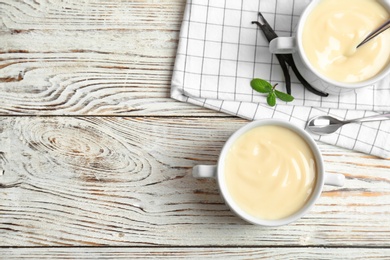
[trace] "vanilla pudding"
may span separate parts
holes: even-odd
[[[390,17],[389,13],[377,0],[322,0],[312,11],[307,18],[303,31],[302,40],[304,52],[312,66],[321,74],[328,78],[339,82],[352,83],[364,81],[373,77],[383,70],[390,61],[390,30],[387,30],[364,45],[358,48],[355,47],[371,32]]]
[[[277,220],[290,216],[302,208],[310,197],[316,184],[316,163],[315,158],[309,146],[303,138],[298,134],[291,130],[281,126],[271,125],[266,125],[253,128],[238,138],[232,145],[227,153],[225,160],[224,174],[227,188],[233,200],[242,210],[255,217],[268,220]]]

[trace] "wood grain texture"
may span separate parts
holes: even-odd
[[[159,259],[163,258],[176,259],[269,259],[305,259],[309,260],[316,259],[346,259],[362,260],[373,259],[388,259],[390,256],[390,249],[366,248],[339,248],[335,249],[331,248],[282,248],[278,247],[268,248],[149,248],[145,248],[141,247],[137,248],[99,248],[83,247],[81,248],[41,248],[27,249],[23,248],[17,249],[13,248],[7,249],[0,249],[0,253],[8,259],[104,259],[112,259],[113,255],[117,259]]]
[[[101,246],[105,245],[126,246],[339,246],[390,247],[390,160],[383,160],[326,145],[320,144],[329,172],[346,174],[346,185],[342,188],[326,187],[321,198],[311,212],[298,222],[284,227],[274,228],[261,228],[243,222],[229,211],[219,195],[217,185],[214,180],[195,180],[189,171],[195,164],[214,164],[224,142],[231,133],[247,121],[237,119],[209,118],[159,118],[65,117],[61,118],[45,117],[2,117],[0,138],[9,144],[1,146],[2,164],[0,214],[2,218],[0,225],[0,246]]]
[[[219,113],[175,101],[169,98],[169,89],[185,1],[81,1],[77,0],[59,1],[42,1],[0,0],[0,7],[0,94],[0,115],[143,115],[147,114],[164,115],[190,114],[224,116]]]
[[[103,0],[0,0],[0,258],[11,259],[58,259],[157,258],[190,259],[209,258],[230,259],[267,258],[280,259],[291,258],[314,259],[388,259],[390,244],[390,160],[385,160],[319,143],[325,162],[326,171],[345,174],[347,181],[343,188],[326,187],[320,199],[310,213],[295,223],[281,228],[263,228],[250,225],[236,217],[224,204],[214,180],[196,180],[191,175],[191,168],[197,164],[215,164],[221,147],[230,134],[247,121],[169,99],[170,84],[185,0]]]

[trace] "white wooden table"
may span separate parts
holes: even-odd
[[[232,132],[247,122],[241,119],[172,100],[169,96],[171,77],[185,0],[0,0],[0,258],[9,259],[26,257],[30,259],[99,258],[171,257],[176,258],[268,258],[347,259],[390,258],[390,161],[319,143],[324,156],[328,172],[346,174],[346,185],[342,188],[326,188],[316,206],[302,219],[290,225],[277,228],[263,228],[245,223],[232,214],[224,204],[213,180],[194,180],[191,175],[191,168],[197,164],[214,164],[224,142]]]

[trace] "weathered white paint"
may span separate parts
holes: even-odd
[[[132,259],[136,258],[149,259],[159,259],[163,258],[176,259],[272,259],[305,259],[309,260],[316,259],[388,259],[390,256],[390,249],[366,248],[312,248],[282,248],[278,247],[268,248],[190,248],[154,248],[148,247],[128,248],[124,247],[118,248],[83,247],[81,248],[50,248],[18,249],[14,248],[6,249],[0,249],[0,253],[8,259],[83,259]]]
[[[1,196],[1,244],[5,246],[113,245],[206,246],[210,245],[227,246],[277,245],[292,246],[388,246],[390,239],[390,161],[379,159],[321,144],[328,171],[347,175],[346,187],[340,188],[327,187],[314,209],[303,219],[289,226],[278,228],[262,228],[246,224],[231,213],[220,198],[215,180],[195,180],[189,172],[195,164],[214,164],[224,142],[232,132],[245,123],[244,120],[225,118],[179,118],[65,117],[2,117],[1,122],[2,128],[0,140],[8,140],[8,145],[1,148],[3,170]]]
[[[63,0],[0,0],[0,248],[0,254],[9,258],[77,258],[150,256],[181,258],[216,257],[255,258],[322,258],[327,259],[355,257],[368,258],[382,258],[389,256],[390,238],[390,160],[384,160],[319,143],[325,159],[327,171],[347,175],[345,188],[326,187],[322,197],[308,215],[296,223],[281,228],[261,228],[243,222],[230,212],[219,195],[216,183],[212,180],[194,180],[189,173],[195,164],[215,164],[222,145],[229,135],[247,121],[169,99],[169,87],[185,0],[137,0],[133,1]],[[26,247],[20,249],[6,247]],[[106,246],[123,246],[112,248]]]
[[[2,0],[0,27],[0,107],[0,114],[7,115],[23,114],[34,115],[162,115],[221,115],[212,111],[175,101],[169,98],[169,88],[177,45],[181,19],[184,7],[184,1],[75,1],[42,1]]]

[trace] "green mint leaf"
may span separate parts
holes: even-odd
[[[267,81],[262,79],[256,78],[252,80],[250,84],[253,89],[261,93],[270,93],[272,90],[272,85]]]
[[[275,95],[280,99],[283,101],[288,102],[290,102],[294,100],[294,97],[286,93],[276,90],[273,91],[275,91]]]
[[[267,101],[268,105],[272,107],[275,106],[276,102],[276,95],[274,91],[271,91],[267,97]]]

